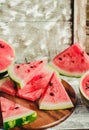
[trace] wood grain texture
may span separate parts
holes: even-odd
[[[17,127],[11,130],[38,130],[52,127],[58,124],[59,124],[65,120],[71,115],[75,108],[76,104],[77,101],[75,92],[74,90],[66,81],[62,80],[62,82],[66,90],[72,101],[74,105],[74,108],[62,110],[53,110],[49,111],[45,110],[39,110],[38,107],[37,102],[34,103],[23,99],[21,99],[17,97],[13,97],[4,93],[1,93],[0,95],[1,95],[11,100],[24,106],[28,108],[32,109],[36,111],[38,115],[38,118],[33,122],[23,126],[19,127]]]
[[[81,44],[81,45],[85,50],[86,48],[86,10],[87,0],[74,0],[74,43],[77,42],[80,44]]]

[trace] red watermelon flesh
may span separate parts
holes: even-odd
[[[42,94],[47,86],[48,83],[53,73],[50,69],[45,66],[42,70],[41,72],[40,70],[40,74],[38,71],[38,74],[33,77],[32,80],[27,83],[26,86],[24,86],[21,90],[18,86],[17,96],[24,98],[28,100],[34,101],[38,99]]]
[[[85,73],[84,74],[81,78],[80,85],[80,91],[83,96],[88,100],[89,100],[89,71],[88,71]]]
[[[1,40],[0,41],[0,73],[7,71],[8,67],[11,65],[14,60],[15,56],[14,50],[10,45],[5,42]]]
[[[16,92],[15,88],[15,84],[9,77],[5,77],[1,79],[0,80],[0,91],[1,91],[14,96]]]
[[[79,77],[88,70],[89,70],[89,57],[80,46],[77,42],[76,44],[74,44],[62,52],[58,54],[58,55],[54,57],[51,63],[51,65],[57,69],[60,73],[64,75],[71,76]]]
[[[58,76],[55,72],[50,80],[48,85],[46,91],[45,90],[43,94],[39,100],[39,107],[40,109],[49,110],[64,109],[72,108],[73,106],[73,104],[64,87],[61,82],[60,77],[59,79],[59,74]]]
[[[3,97],[0,97],[0,102],[2,102],[1,106],[2,104],[2,112],[7,112],[5,111],[13,110],[15,107],[15,103]]]
[[[10,100],[3,97],[0,97],[1,106],[2,114],[4,129],[4,130],[8,130],[17,126],[21,126],[25,124],[27,124],[33,121],[37,118],[37,113],[34,111],[30,109],[24,107],[12,101],[10,101]]]
[[[8,73],[11,78],[18,83],[20,88],[23,88],[27,83],[28,82],[42,69],[47,62],[47,60],[43,60],[39,61],[35,61],[27,63],[15,64],[11,65],[8,70]]]

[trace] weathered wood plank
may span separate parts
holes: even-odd
[[[79,45],[80,43],[85,50],[86,47],[86,10],[87,0],[74,0],[74,42],[79,42]]]

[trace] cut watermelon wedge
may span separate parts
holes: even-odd
[[[84,74],[80,79],[80,87],[79,88],[81,96],[85,104],[89,107],[89,71],[88,71],[85,73]]]
[[[8,69],[8,73],[11,78],[18,83],[20,88],[23,88],[27,83],[29,81],[40,71],[41,71],[41,70],[47,62],[47,60],[42,60],[44,61],[35,61],[27,63],[17,64],[12,64]]]
[[[0,80],[0,91],[4,92],[13,96],[16,94],[15,85],[15,84],[9,77],[5,77],[1,79]]]
[[[39,108],[45,110],[50,110],[65,109],[72,108],[74,106],[65,89],[61,82],[59,75],[56,74],[58,73],[54,73],[48,85],[46,90],[43,94],[39,100]]]
[[[8,67],[14,62],[15,56],[15,52],[13,48],[8,44],[5,42],[1,40],[0,41],[0,73],[2,73],[6,71],[7,71]]]
[[[62,52],[58,54],[58,55],[54,57],[50,63],[50,65],[59,71],[59,73],[63,74],[64,75],[78,77],[82,76],[88,69],[89,71],[89,57],[80,46],[77,42],[76,44],[74,44]]]
[[[24,107],[9,100],[3,97],[0,97],[1,106],[2,114],[3,122],[4,130],[8,130],[12,128],[16,128],[15,127],[24,125],[29,123],[33,121],[37,118],[37,113],[34,111],[30,109],[28,109]]]
[[[50,80],[53,73],[53,71],[51,71],[51,69],[46,66],[39,72],[41,73],[37,72],[39,73],[35,75],[32,79],[33,80],[30,80],[21,90],[18,86],[18,90],[16,95],[22,98],[24,98],[28,100],[34,101],[38,99],[42,94],[46,88],[48,84],[49,80]]]

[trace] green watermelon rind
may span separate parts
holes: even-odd
[[[22,89],[24,85],[23,79],[22,81],[18,76],[16,79],[16,75],[14,75],[13,67],[14,63],[8,67],[8,74],[11,79],[18,84],[18,87],[19,85]]]
[[[39,109],[48,110],[59,110],[63,109],[61,110],[66,109],[73,108],[74,106],[71,102],[65,103],[64,102],[62,106],[62,103],[54,104],[50,104],[49,102],[49,106],[47,102],[45,103],[42,104],[42,102],[39,107]]]
[[[88,107],[89,107],[89,99],[85,98],[86,97],[82,94],[81,90],[79,90],[80,92],[81,97],[84,104]]]
[[[89,96],[88,98],[82,89],[82,82],[85,77],[89,74],[89,71],[87,71],[87,73],[86,71],[80,79],[80,82],[79,91],[82,99],[84,103],[88,106],[89,106]]]
[[[60,67],[56,67],[58,66],[56,65],[52,62],[50,62],[49,65],[50,66],[56,70],[56,72],[57,70],[59,74],[62,75],[70,77],[74,77],[79,78],[85,73],[78,73],[80,72],[76,73],[72,73],[67,71],[63,71],[65,70],[58,68]]]
[[[39,109],[43,109],[43,110],[58,110],[59,109],[60,110],[60,109],[69,109],[69,108],[73,108],[74,107],[74,104],[72,103],[71,98],[69,102],[59,103],[58,104],[57,103],[55,104],[53,103],[52,104],[48,102],[48,103],[47,102],[42,102],[43,99],[41,97],[39,101]],[[55,72],[58,78],[59,78],[59,80],[61,83],[62,79],[60,78],[60,76],[57,71],[54,70],[54,68],[51,68],[51,66],[48,65],[48,66],[51,70],[55,71]],[[64,88],[64,89],[66,89]],[[66,90],[65,90],[66,91]],[[67,92],[66,92],[67,93]]]
[[[30,113],[26,113],[28,114],[24,113],[24,115],[19,116],[15,116],[15,117],[11,119],[7,118],[4,122],[4,130],[8,130],[12,128],[24,125],[30,123],[35,120],[37,119],[37,112],[32,112],[32,114]]]
[[[0,80],[2,78],[8,74],[7,70],[4,72],[0,73]]]

